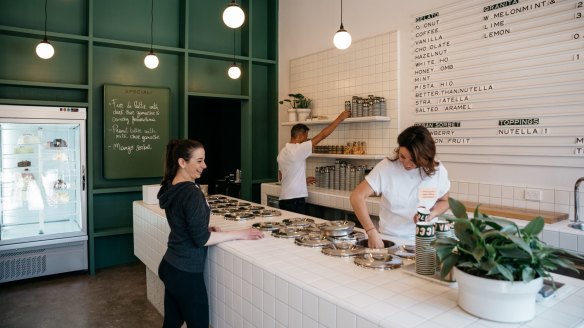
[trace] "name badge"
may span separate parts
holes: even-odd
[[[418,193],[418,197],[420,201],[425,200],[432,200],[437,198],[437,188],[429,187],[425,187],[427,188],[419,188]]]

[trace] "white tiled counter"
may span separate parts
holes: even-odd
[[[546,243],[553,246],[584,254],[584,231],[575,229],[568,227],[569,221],[564,220],[553,224],[546,224],[542,233],[539,238]],[[353,212],[352,208],[349,201],[350,191],[343,191],[312,187],[308,188],[309,195],[307,199],[307,203]],[[281,185],[274,183],[263,183],[261,186],[261,201],[263,205],[267,205],[267,199],[268,195],[278,197],[280,194]],[[366,202],[371,215],[379,216],[379,207],[380,197],[368,197]],[[518,226],[522,227],[528,223],[527,221],[508,218],[515,222]]]
[[[266,238],[256,241],[233,241],[210,247],[205,275],[209,292],[211,311],[211,323],[214,328],[231,327],[353,328],[388,327],[571,327],[584,326],[584,281],[557,275],[557,280],[566,284],[551,298],[537,304],[537,318],[524,324],[508,325],[482,320],[467,314],[456,305],[456,288],[429,281],[407,273],[400,269],[389,271],[376,271],[356,266],[351,259],[331,257],[322,254],[319,249],[295,245],[293,240],[276,238],[266,233]],[[148,298],[161,312],[163,287],[156,274],[158,265],[165,251],[169,229],[163,211],[156,205],[147,205],[140,201],[133,203],[134,213],[134,241],[135,255],[147,265]],[[211,216],[211,224],[226,230],[241,229],[257,222],[278,220],[299,215],[283,211],[283,216],[274,218],[258,218],[245,222],[226,221],[220,216]]]

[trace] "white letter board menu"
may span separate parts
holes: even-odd
[[[455,162],[584,167],[584,1],[564,0],[548,0],[528,1],[524,0],[490,1],[470,0],[427,11],[412,17],[411,67],[415,114],[415,124],[426,126],[434,136],[440,159]]]

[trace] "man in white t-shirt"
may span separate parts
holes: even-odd
[[[285,145],[278,155],[277,159],[279,167],[279,178],[281,182],[281,189],[279,201],[279,207],[284,210],[305,214],[305,197],[308,197],[307,183],[314,183],[315,177],[306,178],[306,160],[312,153],[312,147],[316,145],[330,135],[342,121],[350,116],[350,111],[343,111],[338,117],[313,138],[309,141],[308,136],[309,128],[304,124],[297,124],[292,127],[290,142]]]

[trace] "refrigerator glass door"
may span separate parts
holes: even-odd
[[[82,196],[85,189],[82,185],[81,140],[81,130],[84,130],[83,121],[79,122],[48,123],[48,119],[38,123],[26,123],[22,120],[4,121],[0,122],[0,141],[1,153],[0,168],[1,172],[0,205],[0,245],[18,242],[50,239],[73,236],[85,235],[82,207]]]

